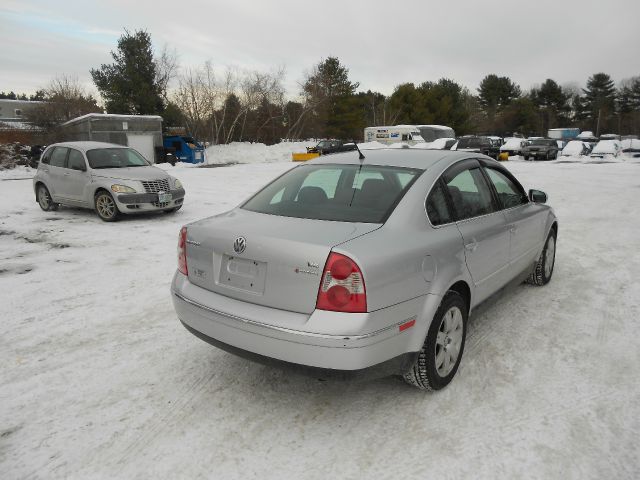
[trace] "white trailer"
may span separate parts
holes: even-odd
[[[413,145],[424,142],[419,130],[413,125],[399,125],[395,126],[385,126],[367,127],[364,131],[364,142],[370,142],[377,141],[377,142],[389,145],[390,144],[403,142],[409,145]]]

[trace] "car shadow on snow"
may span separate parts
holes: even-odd
[[[148,220],[169,219],[181,214],[179,212],[165,213],[161,211],[157,211],[129,214],[120,214],[116,222],[106,222],[102,221],[95,211],[87,208],[76,207],[64,205],[60,205],[57,211],[42,212],[47,215],[44,220],[51,221],[68,220],[74,222],[92,222],[97,224],[116,223],[125,223],[140,220]]]
[[[352,379],[348,380],[334,379],[321,379],[283,367],[260,364],[217,349],[215,349],[207,360],[211,371],[215,371],[216,383],[226,385],[227,392],[237,389],[237,395],[248,395],[252,397],[275,396],[280,400],[289,400],[299,402],[312,401],[316,396],[321,395],[326,398],[338,398],[347,403],[356,402],[365,397],[383,395],[400,395],[411,398],[418,395],[422,396],[426,393],[406,384],[399,375],[373,379]],[[463,395],[472,394],[476,384],[470,381],[465,374],[465,364],[474,364],[474,357],[482,355],[483,339],[501,327],[493,320],[501,315],[504,304],[510,304],[517,300],[520,295],[525,295],[529,286],[525,285],[518,279],[505,287],[477,307],[469,319],[465,350],[461,364],[455,379],[448,387],[435,394],[456,392]]]

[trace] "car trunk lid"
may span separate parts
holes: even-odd
[[[187,244],[187,259],[190,281],[203,288],[236,299],[270,307],[301,313],[310,313],[314,310],[322,272],[329,253],[334,246],[375,230],[381,226],[380,224],[325,221],[278,216],[258,213],[240,209],[188,225]]]

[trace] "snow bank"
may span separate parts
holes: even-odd
[[[372,142],[367,142],[359,143],[358,146],[361,150],[370,150],[387,148],[387,145],[384,144],[380,142],[374,141],[370,141]]]
[[[213,145],[206,149],[206,163],[211,164],[240,163],[261,163],[284,162],[290,162],[292,153],[296,152],[305,153],[307,146],[313,146],[317,142],[312,141],[308,142],[283,142],[270,146],[260,143],[239,142],[223,145]]]
[[[4,170],[0,170],[0,179],[15,179],[32,178],[36,173],[37,169],[32,168],[27,166],[16,166],[13,168]]]

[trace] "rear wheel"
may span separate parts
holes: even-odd
[[[36,193],[37,200],[39,205],[43,211],[54,211],[58,209],[59,204],[53,202],[52,198],[46,186],[40,183],[37,188]]]
[[[546,241],[542,252],[531,274],[527,280],[527,282],[533,285],[540,286],[546,285],[550,280],[552,276],[555,263],[555,258],[557,234],[554,228],[552,229]]]
[[[95,209],[100,218],[104,221],[111,222],[117,220],[119,213],[118,209],[114,200],[112,196],[106,191],[101,191],[96,194],[95,199]]]
[[[431,323],[425,341],[416,361],[409,371],[403,377],[406,382],[423,390],[432,391],[441,389],[450,383],[456,373],[462,357],[465,342],[468,312],[465,300],[460,294],[454,291],[449,291],[444,297]]]

